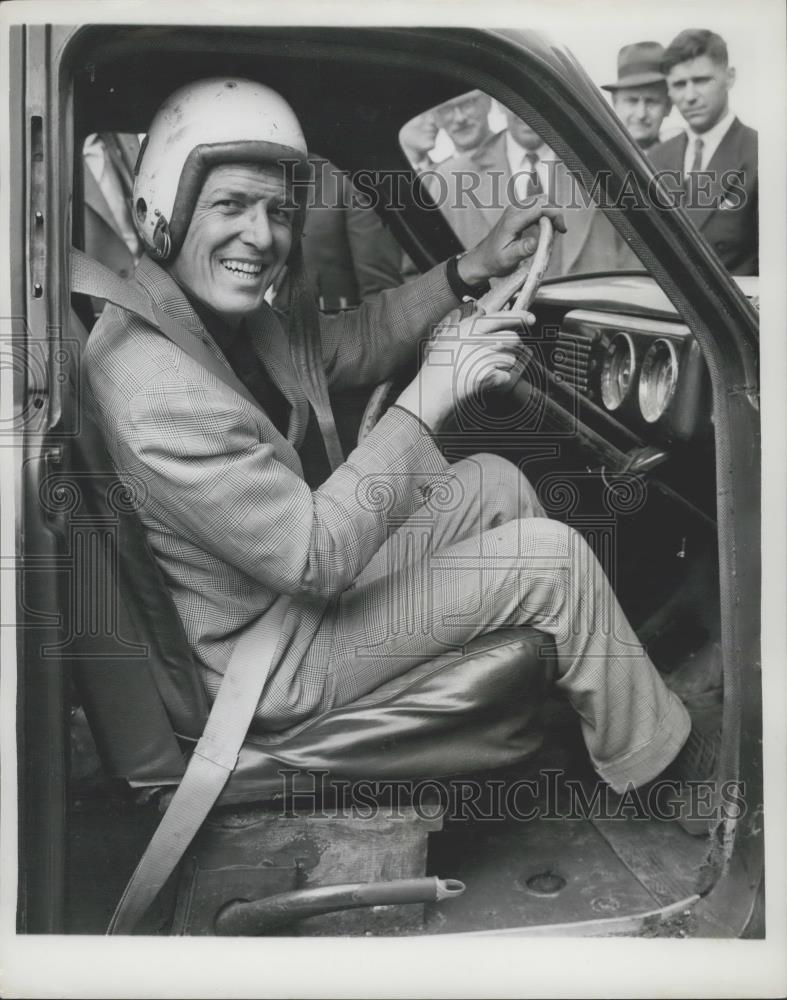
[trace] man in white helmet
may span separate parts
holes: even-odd
[[[422,368],[361,444],[344,461],[332,432],[326,389],[376,384],[409,358],[435,325],[487,279],[510,272],[532,248],[521,236],[543,214],[565,229],[555,209],[511,209],[469,253],[336,318],[318,318],[311,295],[298,279],[304,186],[307,146],[294,113],[278,94],[250,80],[214,79],[186,85],[159,109],[142,152],[134,194],[137,224],[147,251],[134,279],[156,306],[209,349],[218,366],[203,364],[142,319],[107,306],[89,341],[84,365],[118,472],[144,482],[147,495],[139,513],[211,695],[215,695],[237,638],[258,628],[273,607],[288,599],[288,610],[253,725],[274,732],[335,706],[350,702],[423,661],[458,654],[469,639],[506,625],[533,624],[556,639],[558,683],[580,714],[588,750],[600,774],[616,789],[643,784],[662,772],[687,742],[691,720],[643,651],[583,538],[561,523],[547,519],[530,484],[511,463],[485,454],[449,466],[432,433],[462,400],[481,387],[507,385],[517,362],[518,326],[533,319],[524,313],[464,318],[456,328],[434,332]],[[297,451],[309,421],[307,398],[316,412],[334,471],[318,490],[307,487]],[[263,298],[285,263],[289,262],[294,295],[287,325]]]

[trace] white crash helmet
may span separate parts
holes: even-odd
[[[215,165],[236,162],[282,163],[290,179],[295,181],[294,194],[299,206],[293,228],[293,243],[302,230],[308,184],[311,177],[305,138],[292,108],[278,93],[263,84],[242,78],[215,77],[186,84],[168,97],[157,111],[140,151],[133,190],[134,219],[141,238],[148,252],[161,262],[175,257],[182,246],[196,201],[207,173]]]

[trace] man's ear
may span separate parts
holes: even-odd
[[[736,78],[736,72],[734,67],[728,67],[726,72],[727,86],[728,90],[734,86]]]

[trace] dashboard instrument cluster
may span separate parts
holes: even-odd
[[[557,383],[570,388],[642,437],[663,442],[693,440],[705,432],[710,425],[710,400],[708,375],[701,351],[689,329],[684,324],[580,309],[566,313],[555,337],[545,340],[546,366]]]

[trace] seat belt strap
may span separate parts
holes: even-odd
[[[236,643],[201,737],[194,750],[169,806],[126,887],[109,924],[107,934],[131,934],[173,872],[226,785],[233,771],[274,660],[290,599],[282,595],[256,624],[247,628]],[[71,291],[100,298],[143,318],[213,374],[258,408],[258,403],[230,368],[222,363],[203,342],[156,307],[141,289],[121,279],[111,271],[77,250],[71,249]]]
[[[207,345],[185,327],[158,308],[139,286],[126,281],[98,262],[72,246],[71,251],[71,291],[107,301],[140,317],[153,326],[200,364],[258,409],[260,404],[227,363],[223,362]],[[323,438],[332,472],[342,464],[344,459],[329,401],[327,386],[318,384],[316,375],[301,386],[313,409]]]
[[[174,794],[170,804],[122,895],[108,928],[107,934],[131,934],[174,870],[219,797],[234,769],[266,680],[270,673],[290,599],[282,595],[255,625],[246,630],[235,645],[203,733],[189,761],[184,775]]]

